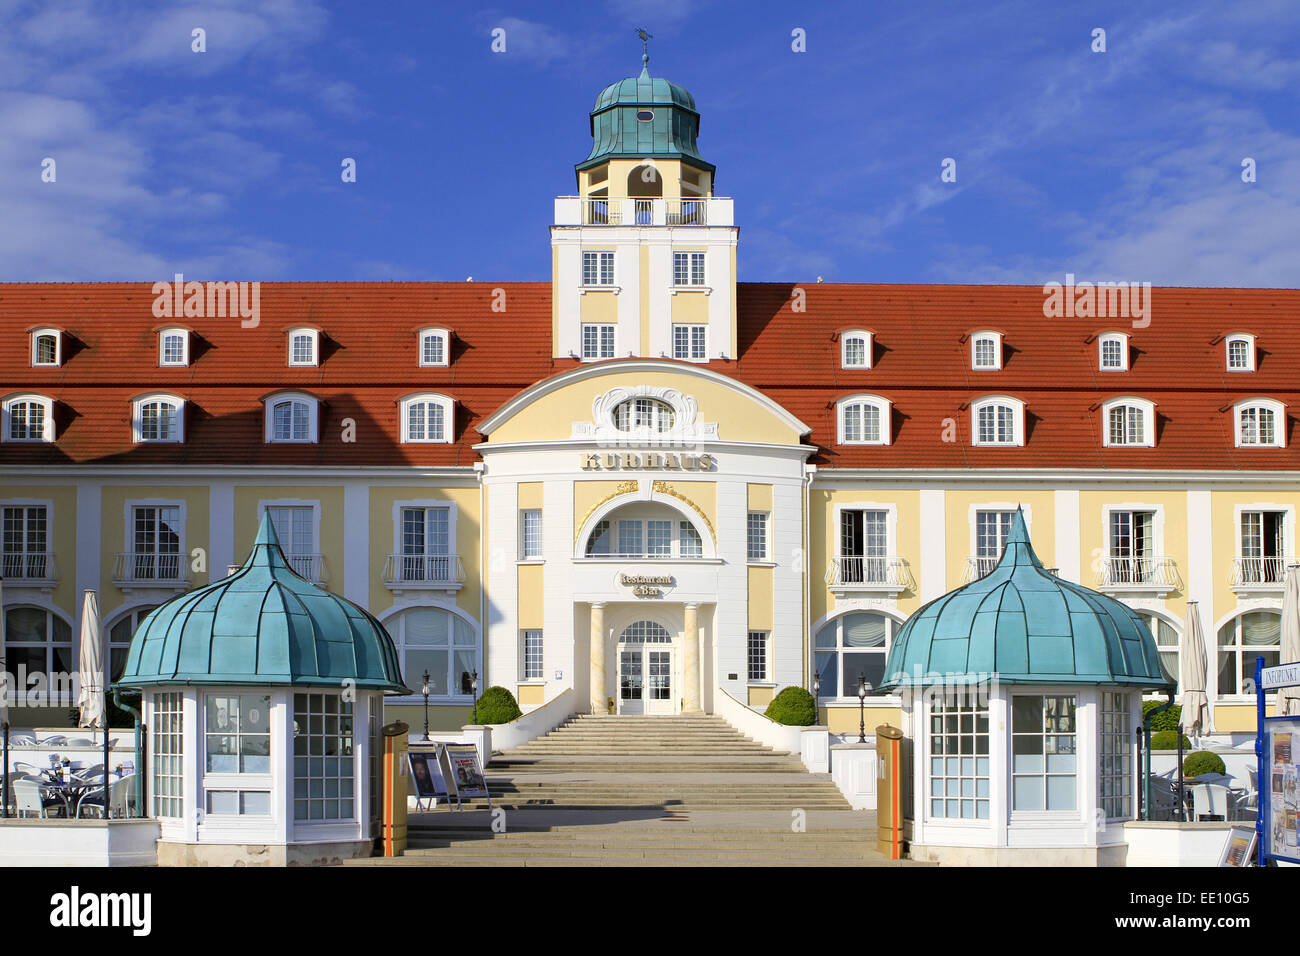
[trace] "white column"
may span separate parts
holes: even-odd
[[[605,666],[605,644],[604,603],[594,602],[590,605],[590,701],[592,714],[607,714]]]
[[[682,712],[687,713],[697,713],[701,711],[700,682],[700,634],[698,622],[698,603],[687,603],[684,607],[684,635]]]
[[[919,558],[919,584],[921,601],[925,603],[942,596],[948,589],[946,578],[946,492],[942,489],[921,489],[920,494],[920,542],[921,552]]]
[[[1055,564],[1061,577],[1068,581],[1092,584],[1081,580],[1081,538],[1080,515],[1080,492],[1076,489],[1062,489],[1054,491],[1055,544]]]

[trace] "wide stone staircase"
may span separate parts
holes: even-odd
[[[808,774],[797,756],[778,753],[740,734],[719,716],[576,716],[551,733],[493,758],[486,775],[495,815],[481,799],[456,812],[443,807],[409,816],[407,851],[403,857],[352,861],[349,865],[455,866],[642,866],[893,865],[876,850],[875,815],[852,809],[826,774]]]

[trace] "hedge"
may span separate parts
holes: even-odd
[[[488,687],[477,701],[477,724],[505,724],[517,719],[522,713],[512,693],[506,688],[499,686]]]
[[[765,712],[766,717],[784,725],[797,726],[810,726],[816,723],[817,711],[815,701],[812,694],[802,687],[792,686],[780,691],[769,704]]]
[[[1151,727],[1153,735],[1160,731],[1178,731],[1181,714],[1181,706],[1175,704],[1155,716],[1152,720]],[[1143,706],[1143,715],[1144,719],[1149,712],[1162,705],[1162,701],[1144,701]]]

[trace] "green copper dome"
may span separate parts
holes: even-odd
[[[269,517],[264,514],[251,555],[230,577],[183,594],[150,611],[134,633],[123,674],[115,686],[129,688],[163,685],[352,686],[358,689],[410,693],[403,685],[396,648],[383,626],[366,611],[297,575],[285,559]]]
[[[700,118],[694,98],[686,89],[665,79],[651,77],[648,71],[648,57],[643,57],[644,66],[639,76],[626,78],[605,88],[597,97],[590,118],[593,146],[589,157],[575,168],[580,171],[597,165],[611,158],[672,158],[684,160],[701,169],[713,172],[715,167],[700,156],[697,145]]]
[[[1031,547],[1022,514],[1016,511],[1001,560],[989,574],[924,606],[909,618],[891,645],[881,690],[954,681],[996,678],[1003,684],[1077,684],[1169,688],[1160,667],[1154,638],[1133,610],[1109,597],[1047,573]]]

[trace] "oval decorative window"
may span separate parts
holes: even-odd
[[[621,431],[628,432],[647,428],[655,432],[666,432],[671,430],[675,423],[675,412],[669,404],[655,399],[643,398],[635,398],[624,401],[615,407],[613,417],[616,428]]]
[[[654,110],[639,110],[636,114],[636,119],[643,122],[652,120],[654,116]]]

